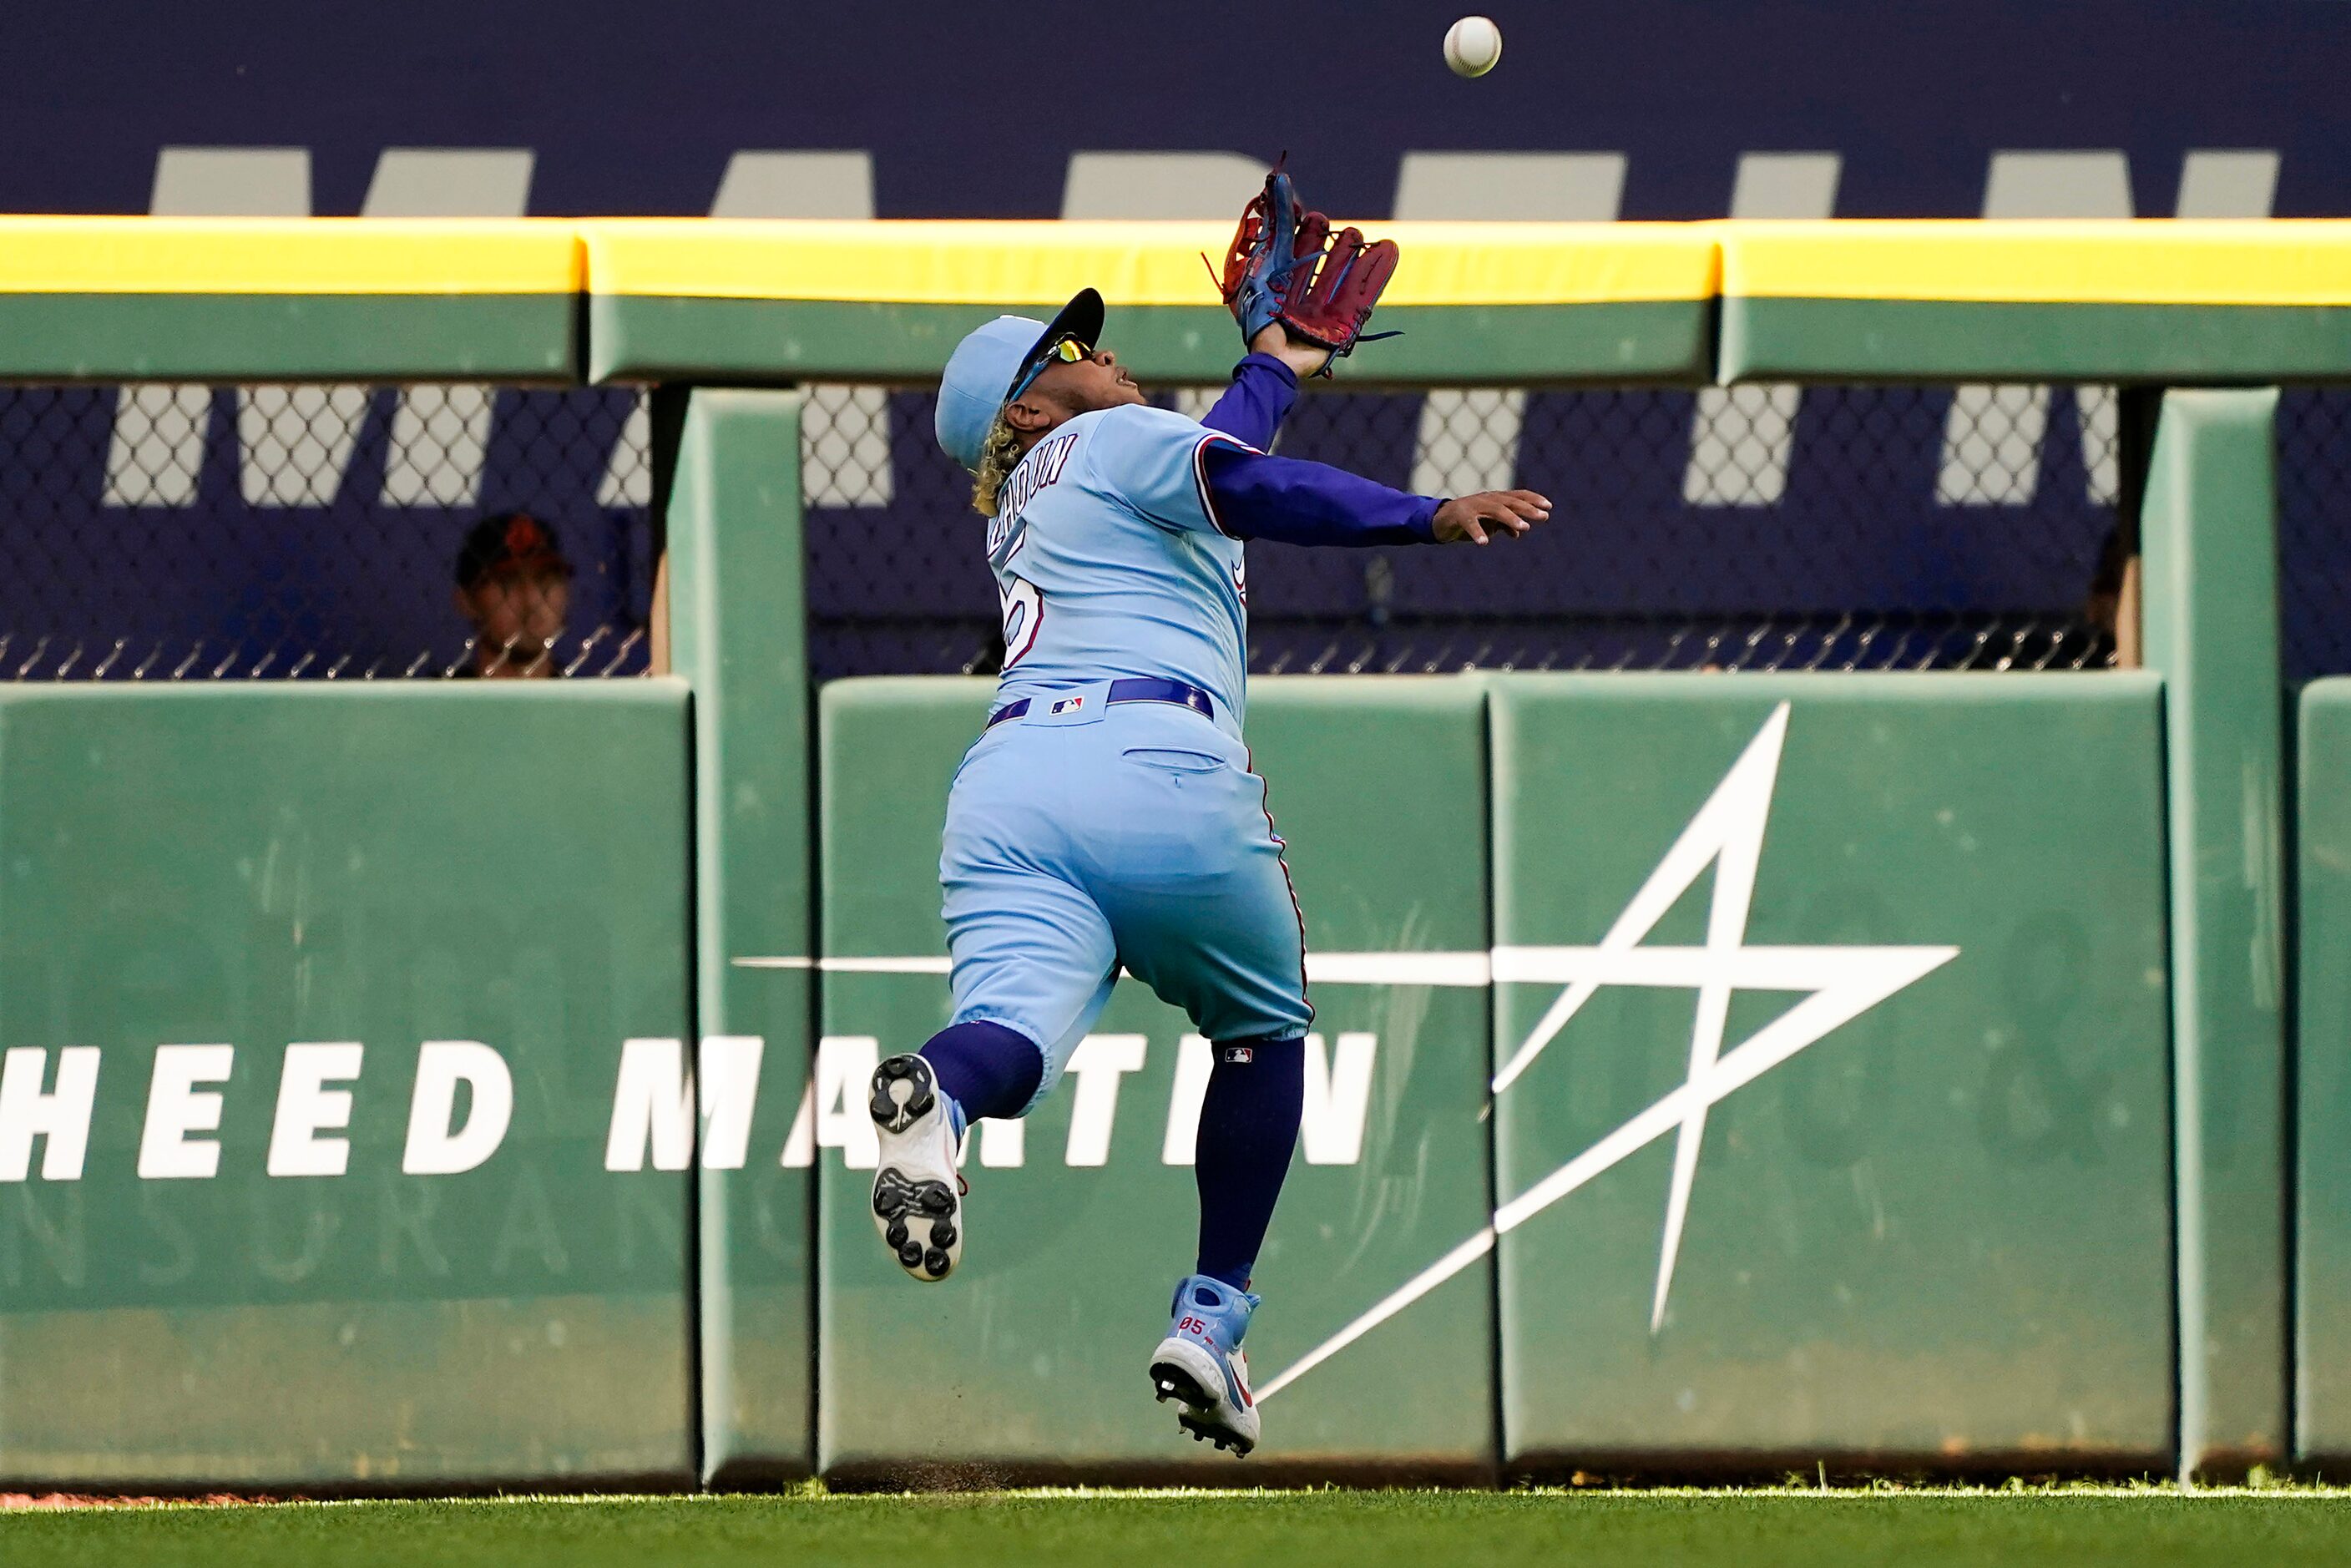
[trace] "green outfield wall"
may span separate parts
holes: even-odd
[[[796,392],[709,385],[926,381],[970,323],[1103,287],[1127,361],[1162,381],[1220,380],[1235,345],[1196,269],[1224,225],[177,220],[0,219],[0,380],[649,382],[674,676],[622,686],[20,687],[0,701],[0,1484],[382,1488],[1041,1475],[1440,1475],[1856,1463],[2232,1472],[2351,1453],[2335,1375],[2351,1312],[2337,1160],[2337,691],[2305,695],[2293,799],[2279,678],[2273,383],[2351,377],[2351,224],[1391,225],[1407,256],[1380,319],[1407,330],[1343,369],[1365,386],[2053,379],[2136,384],[2160,413],[2123,491],[2143,497],[2146,674],[1273,680],[1258,684],[1250,737],[1293,853],[1319,1012],[1306,1136],[1261,1274],[1270,1300],[1251,1348],[1272,1437],[1246,1471],[1180,1446],[1139,1370],[1192,1236],[1181,1127],[1201,1060],[1179,1017],[1125,986],[1068,1088],[1027,1124],[977,1139],[971,1263],[950,1288],[910,1289],[869,1239],[853,1084],[874,1054],[916,1044],[946,1018],[935,852],[946,783],[986,706],[985,682],[808,683]],[[911,1402],[901,1374],[956,1397]]]
[[[515,683],[12,687],[0,694],[0,1476],[19,1486],[426,1486],[508,1481],[691,1482],[687,1176],[606,1166],[621,1043],[688,1038],[684,686],[653,681],[528,689]]]
[[[948,1016],[935,857],[947,785],[987,706],[985,680],[882,679],[826,687],[812,754],[795,754],[789,709],[747,724],[714,658],[773,656],[768,630],[704,605],[716,641],[678,646],[698,679],[594,686],[29,688],[0,708],[0,1479],[146,1485],[753,1484],[813,1470],[844,1481],[1234,1473],[1181,1438],[1139,1370],[1194,1239],[1185,1131],[1203,1059],[1184,1021],[1129,981],[1061,1092],[1024,1124],[978,1130],[967,1268],[936,1290],[904,1281],[871,1236],[861,1082],[878,1055],[919,1043]],[[1506,676],[1259,681],[1250,730],[1305,909],[1317,1018],[1305,1131],[1258,1281],[1268,1300],[1250,1348],[1272,1437],[1247,1475],[1436,1476],[1766,1469],[1805,1459],[1947,1469],[2164,1469],[2175,1444],[2173,1125],[2160,679],[2082,676]],[[2325,1057],[2304,1080],[2304,1450],[2326,1452],[2330,1229]],[[688,409],[673,517],[789,418],[789,396]],[[760,790],[814,775],[813,863],[794,860],[796,812],[761,814]],[[2304,965],[2309,1027],[2326,1028],[2321,968]],[[483,1150],[465,1146],[505,1098],[507,1127]],[[2329,766],[2315,716],[2304,777]]]

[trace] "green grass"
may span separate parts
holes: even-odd
[[[1457,1492],[1113,1492],[371,1502],[0,1513],[0,1563],[13,1568],[93,1565],[373,1568],[399,1564],[644,1568],[676,1563],[701,1568],[789,1568],[828,1563],[1054,1564],[1215,1564],[1218,1567],[1484,1568],[1488,1564],[1580,1563],[1740,1568],[2054,1564],[2336,1564],[2351,1559],[2351,1494],[2303,1489],[2196,1493],[2070,1489],[2037,1491]]]

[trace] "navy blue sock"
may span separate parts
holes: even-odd
[[[1301,1037],[1219,1042],[1212,1046],[1216,1058],[1203,1102],[1196,1149],[1195,1171],[1201,1212],[1196,1271],[1245,1291],[1290,1165],[1302,1116],[1304,1042]]]
[[[921,1047],[919,1052],[930,1064],[939,1086],[958,1104],[967,1119],[1006,1118],[1016,1116],[1037,1092],[1044,1064],[1040,1048],[1020,1032],[995,1022],[977,1021],[948,1026]]]

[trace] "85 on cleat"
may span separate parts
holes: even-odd
[[[878,1066],[872,1079],[869,1109],[880,1149],[872,1203],[877,1230],[896,1261],[911,1277],[927,1283],[945,1279],[959,1261],[962,1239],[960,1200],[964,1186],[956,1166],[957,1140],[946,1097],[938,1092],[929,1063],[917,1053],[893,1056]]]

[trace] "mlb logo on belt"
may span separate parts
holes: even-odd
[[[1049,711],[1051,716],[1058,716],[1081,709],[1084,705],[1085,697],[1081,695],[1056,700],[1051,706]]]

